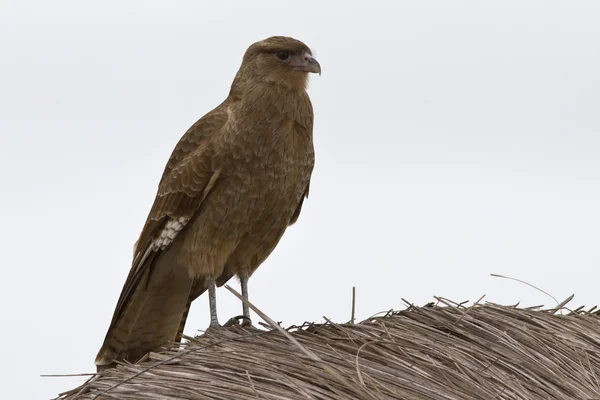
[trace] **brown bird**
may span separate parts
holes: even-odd
[[[209,291],[211,327],[218,326],[215,290],[235,275],[240,279],[243,297],[248,299],[248,279],[274,249],[288,226],[297,221],[304,198],[308,196],[310,179],[314,163],[312,105],[306,90],[309,73],[321,73],[321,67],[305,44],[290,37],[272,37],[253,44],[248,48],[225,101],[196,122],[183,136],[175,148],[164,170],[155,200],[135,248],[132,266],[121,293],[106,337],[95,362],[99,370],[113,365],[118,360],[135,362],[149,352],[158,350],[172,342],[180,340],[191,302],[204,292]],[[249,308],[243,304],[243,315],[249,321]]]

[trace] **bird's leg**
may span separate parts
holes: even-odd
[[[214,276],[208,279],[209,302],[210,312],[210,323],[209,328],[220,327],[217,316],[216,297],[216,285]]]
[[[248,301],[248,282],[249,278],[247,273],[243,273],[239,275],[241,286],[242,296],[244,300]],[[250,317],[249,308],[248,304],[246,302],[242,302],[243,313],[243,317],[242,326],[251,326],[252,322]]]

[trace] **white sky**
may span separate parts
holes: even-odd
[[[323,76],[313,78],[310,93],[315,107],[316,164],[309,197],[300,219],[250,281],[250,299],[274,319],[287,325],[330,318],[341,323],[349,319],[351,286],[357,285],[357,316],[362,319],[381,310],[404,307],[401,297],[422,305],[435,295],[472,302],[485,293],[490,302],[554,305],[552,299],[525,285],[488,276],[492,272],[526,280],[562,300],[575,292],[574,306],[599,303],[600,221],[600,1],[425,1],[295,2],[105,1],[51,1],[0,1],[0,151],[3,264],[0,374],[5,398],[50,398],[77,385],[83,378],[39,378],[40,374],[94,372],[93,360],[105,334],[131,260],[131,250],[151,205],[162,169],[175,143],[190,125],[225,98],[246,46],[271,35],[292,35],[311,46],[323,67]],[[196,301],[185,330],[189,335],[208,326],[207,300]],[[218,291],[220,320],[239,314],[242,306],[227,291]]]

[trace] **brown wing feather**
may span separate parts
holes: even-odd
[[[169,256],[169,243],[157,248],[155,239],[159,237],[170,221],[184,218],[186,222],[194,216],[219,177],[219,171],[214,171],[211,164],[212,152],[209,138],[217,132],[227,119],[226,101],[202,118],[187,131],[174,150],[162,176],[156,198],[136,246],[134,260],[118,301],[104,342],[95,361],[99,369],[111,365],[116,360],[135,361],[147,353],[168,342],[176,340],[184,324],[194,286],[185,269],[178,268],[174,257]],[[185,234],[185,227],[183,222],[179,234]]]

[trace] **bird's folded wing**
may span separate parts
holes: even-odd
[[[131,269],[124,286],[115,311],[109,330],[116,324],[131,294],[137,287],[145,273],[147,268],[151,268],[153,258],[157,256],[170,245],[177,235],[194,215],[210,191],[214,186],[219,176],[219,171],[210,171],[207,165],[200,165],[206,160],[202,159],[204,155],[198,155],[191,161],[179,168],[175,168],[167,178],[163,180],[150,214],[140,237]]]

